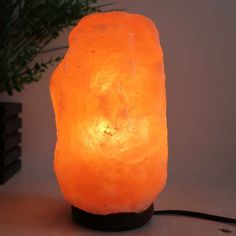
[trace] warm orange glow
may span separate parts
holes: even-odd
[[[52,100],[56,118],[57,134],[57,141],[55,153],[55,172],[65,198],[73,205],[88,212],[99,214],[104,214],[120,212],[137,212],[145,210],[153,201],[165,185],[167,174],[167,136],[165,79],[162,50],[160,45],[158,32],[152,21],[142,15],[130,14],[124,12],[95,13],[83,18],[70,34],[69,39],[69,49],[63,60],[53,73],[50,86]]]

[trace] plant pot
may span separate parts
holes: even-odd
[[[0,103],[0,184],[3,184],[9,179],[17,172],[21,169],[21,159],[20,161],[21,153],[21,149],[20,145],[21,141],[21,133],[19,130],[22,125],[21,117],[20,119],[19,115],[22,111],[22,105],[19,103]]]

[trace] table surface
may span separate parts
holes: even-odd
[[[34,160],[30,161],[23,162],[23,169],[4,185],[0,186],[0,236],[22,236],[55,235],[60,236],[81,235],[85,236],[108,235],[132,235],[136,236],[173,235],[202,235],[215,236],[228,234],[229,235],[236,235],[236,229],[235,225],[229,225],[221,223],[178,216],[153,216],[152,220],[146,225],[138,229],[122,232],[107,233],[90,230],[77,225],[72,222],[69,204],[64,201],[58,186],[50,164],[46,165],[45,160],[37,163]],[[227,185],[223,186],[213,186],[209,183],[199,184],[193,184],[191,181],[183,183],[177,183],[169,177],[168,184],[155,203],[155,209],[179,209],[200,211],[232,217],[236,217],[236,187]],[[230,233],[222,232],[229,229]]]

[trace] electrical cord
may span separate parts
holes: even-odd
[[[153,215],[177,215],[191,217],[203,219],[207,220],[220,222],[230,224],[236,224],[236,219],[232,218],[226,217],[210,214],[199,212],[192,211],[180,210],[157,210],[153,212]]]

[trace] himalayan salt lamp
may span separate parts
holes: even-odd
[[[51,78],[50,89],[55,115],[57,131],[57,139],[54,163],[55,173],[65,199],[72,205],[72,213],[75,220],[82,225],[96,229],[112,231],[125,230],[141,226],[151,218],[153,211],[153,201],[162,190],[165,184],[167,176],[167,156],[168,152],[167,139],[165,78],[162,49],[160,45],[158,32],[153,22],[145,16],[116,11],[118,12],[98,13],[89,15],[83,18],[71,32],[69,36],[69,48],[64,58],[55,70]]]

